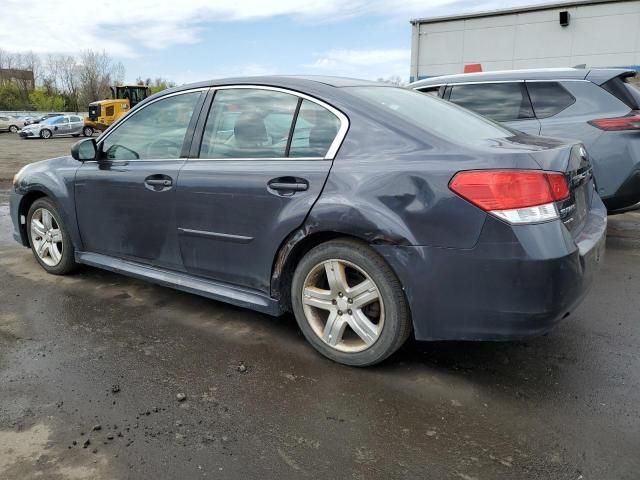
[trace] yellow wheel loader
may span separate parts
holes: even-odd
[[[89,129],[101,131],[105,130],[117,120],[128,112],[132,108],[150,95],[150,90],[148,86],[133,85],[111,86],[112,98],[89,103],[89,115],[84,120],[84,130],[89,131]],[[84,131],[82,132],[87,135]]]

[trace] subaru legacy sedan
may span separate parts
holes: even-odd
[[[535,135],[575,138],[584,144],[592,157],[594,174],[598,192],[609,210],[625,208],[640,202],[640,90],[630,81],[636,74],[635,70],[615,69],[581,69],[577,68],[559,69],[551,68],[465,74],[435,77],[413,83],[408,87],[438,96],[519,130]]]
[[[453,104],[409,90],[371,82],[329,77],[255,77],[212,81],[169,89],[142,102],[97,139],[79,141],[68,156],[30,164],[15,175],[10,205],[16,240],[32,250],[38,263],[51,274],[67,274],[83,263],[274,315],[292,312],[308,342],[326,357],[348,365],[363,366],[378,363],[398,349],[412,333],[417,340],[507,340],[542,334],[570,314],[586,294],[603,254],[607,211],[595,191],[589,154],[581,144],[518,134]]]

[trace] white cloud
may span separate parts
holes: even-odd
[[[317,55],[314,63],[305,65],[305,69],[311,73],[344,76],[354,76],[360,78],[376,79],[397,76],[404,78],[408,76],[410,53],[410,49],[386,49],[352,50],[331,50],[325,53]]]
[[[140,46],[152,49],[161,49],[173,45],[199,42],[199,33],[207,23],[251,20],[283,16],[290,16],[302,21],[329,22],[366,14],[407,19],[416,16],[437,15],[451,11],[457,5],[472,8],[503,6],[524,3],[528,0],[355,0],[183,0],[176,1],[160,0],[103,0],[97,3],[78,0],[56,0],[51,5],[35,0],[2,0],[0,19],[0,46],[5,50],[17,52],[21,51],[75,53],[82,49],[105,50],[112,55],[134,57],[140,55]]]

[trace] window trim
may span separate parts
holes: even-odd
[[[212,161],[263,161],[267,160],[275,161],[310,160],[334,160],[337,153],[343,142],[350,125],[348,117],[341,111],[329,104],[323,101],[304,93],[294,90],[282,87],[276,87],[263,85],[247,84],[234,85],[212,86],[210,89],[213,96],[209,103],[205,117],[205,121],[198,132],[198,138],[193,139],[198,143],[197,156],[189,156],[187,160]],[[307,100],[320,106],[326,109],[336,116],[340,122],[340,126],[337,133],[326,154],[322,157],[291,157],[287,156],[275,157],[251,157],[231,158],[227,157],[209,158],[200,158],[199,153],[202,143],[204,131],[209,113],[215,102],[215,92],[219,90],[228,90],[231,89],[247,89],[272,91],[284,93],[298,97],[298,107],[301,103],[300,99]],[[295,128],[295,122],[292,122],[292,128]]]

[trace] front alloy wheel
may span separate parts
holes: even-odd
[[[299,262],[294,273],[291,288],[291,305],[299,326],[306,338],[320,353],[337,362],[354,366],[367,366],[380,362],[396,351],[406,340],[411,330],[409,308],[401,285],[397,277],[383,258],[369,246],[359,241],[345,238],[330,241],[319,245],[310,250]]]
[[[70,272],[76,268],[74,249],[71,241],[56,205],[47,197],[37,199],[31,206],[27,216],[27,234],[31,248],[37,261],[47,272],[60,275]]]
[[[34,251],[40,260],[47,265],[53,267],[57,266],[61,261],[64,248],[62,234],[58,223],[50,211],[45,208],[39,208],[32,214],[30,228]]]

